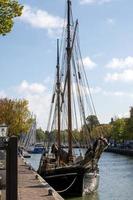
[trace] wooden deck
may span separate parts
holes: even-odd
[[[49,186],[47,182],[42,179],[35,171],[31,169],[31,167],[26,164],[22,158],[18,158],[18,200],[55,200],[63,200],[63,199],[54,189]],[[52,193],[52,195],[48,194],[51,193]]]

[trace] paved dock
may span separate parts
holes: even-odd
[[[63,199],[54,189],[49,186],[47,182],[38,175],[37,174],[34,170],[32,170],[30,166],[27,165],[25,161],[21,158],[18,158],[18,200],[31,200],[29,199],[36,200],[63,200]]]

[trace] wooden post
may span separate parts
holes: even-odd
[[[6,164],[7,162],[6,169],[6,200],[17,200],[17,195],[18,197],[17,192],[18,194],[17,187],[17,170],[18,172],[17,167],[17,137],[13,136],[10,138],[9,139],[7,149]]]

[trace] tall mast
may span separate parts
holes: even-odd
[[[58,127],[57,140],[58,148],[60,149],[61,142],[60,141],[60,70],[59,55],[59,39],[57,39],[57,67],[56,65],[57,71],[57,84],[56,82],[57,86],[57,104],[58,110],[57,108],[58,116]]]
[[[70,24],[70,14],[71,0],[67,0],[67,74],[68,80],[67,84],[68,96],[68,146],[69,160],[72,160],[72,118],[71,101],[71,60],[70,62],[71,58],[71,41]]]

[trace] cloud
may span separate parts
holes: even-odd
[[[113,92],[106,91],[101,92],[104,94],[102,95],[109,96],[114,96],[118,97],[125,96],[131,96],[131,94],[133,98],[133,94],[123,93],[125,92],[119,91],[111,91]]]
[[[34,113],[35,115],[36,113],[37,118],[38,126],[40,126],[45,129],[46,129],[48,121],[49,113],[51,98],[51,94],[47,92],[44,92],[46,93],[36,95],[30,94],[29,94],[23,97],[26,98],[29,102],[29,107],[30,111]]]
[[[115,97],[113,96],[118,97],[128,97],[133,98],[133,93],[126,92],[122,91],[107,91],[102,88],[98,86],[96,87],[94,87],[90,88],[92,94],[99,94],[105,96],[112,96]]]
[[[123,72],[117,73],[118,72],[112,73],[108,73],[105,78],[105,81],[118,81],[129,82],[133,82],[133,70],[127,69],[129,70],[124,70]]]
[[[14,87],[14,92],[16,96],[20,98],[24,98],[28,100],[29,102],[29,107],[30,111],[34,113],[37,116],[38,126],[41,126],[42,128],[46,129],[47,125],[49,112],[51,99],[51,93],[47,87],[47,85],[45,82],[44,84],[38,83],[29,83],[28,81],[24,80],[18,86]],[[47,83],[47,80],[46,81]]]
[[[128,112],[120,114],[119,115],[118,113],[116,117],[119,118],[129,118],[130,117],[130,113]]]
[[[8,89],[5,91],[0,91],[0,97],[7,97],[11,98],[11,97],[8,92],[12,93],[11,94],[13,99],[14,98],[24,98],[28,100],[29,102],[29,107],[30,111],[34,113],[37,117],[37,123],[39,128],[40,126],[44,129],[48,128],[47,127],[48,120],[50,107],[51,99],[52,94],[51,93],[49,87],[46,86],[49,84],[47,84],[50,79],[49,77],[42,83],[29,83],[29,82],[25,80],[21,82],[18,86],[14,87],[11,87],[10,90]],[[98,86],[96,87],[90,88],[92,94],[98,95],[102,96],[101,95],[108,97],[112,96],[111,97],[115,98],[115,97],[119,98],[124,97],[133,99],[133,93],[126,92],[122,91],[107,91],[102,88]],[[88,95],[88,90],[86,87],[86,92]],[[76,87],[74,84],[73,87]],[[7,96],[6,94],[7,92]]]
[[[39,9],[34,9],[27,5],[24,6],[22,17],[21,15],[20,20],[22,20],[24,22],[29,24],[33,27],[42,29],[46,29],[50,35],[53,35],[55,33],[59,33],[61,28],[62,28],[64,21],[61,17],[52,15],[47,12],[47,11]]]
[[[84,5],[85,4],[90,4],[88,5],[95,4],[102,4],[111,2],[113,0],[80,0],[80,4]]]
[[[20,93],[24,93],[28,94],[26,93],[35,94],[39,94],[43,93],[46,89],[47,88],[43,85],[38,83],[34,83],[30,84],[25,80],[19,85],[21,86],[18,86],[18,90]]]
[[[49,83],[50,78],[49,77],[45,79],[43,83],[44,84],[35,82],[31,83],[27,82],[29,81],[23,80],[19,85],[8,88],[6,91],[0,91],[0,98],[5,98],[5,97],[13,99],[14,98],[20,99],[20,98],[28,100],[29,104],[29,110],[34,113],[37,117],[37,121],[38,125],[39,128],[40,126],[45,129],[46,129],[48,121],[49,113],[51,98],[52,95],[47,85],[51,85],[51,83]],[[50,84],[47,84],[48,83]]]
[[[125,58],[113,58],[106,66],[107,68],[118,69],[123,69],[132,68],[133,70],[133,57],[129,56]]]
[[[5,92],[6,91],[1,90],[3,91],[0,91],[0,98],[6,98],[7,96]]]
[[[90,69],[90,70],[94,68],[95,66],[96,68],[96,63],[91,60],[90,57],[86,57],[82,59],[84,65],[86,69]]]
[[[102,88],[98,87],[91,87],[90,89],[91,93],[96,94],[101,93],[103,91]]]
[[[107,23],[111,25],[115,25],[115,20],[112,18],[107,18]]]

